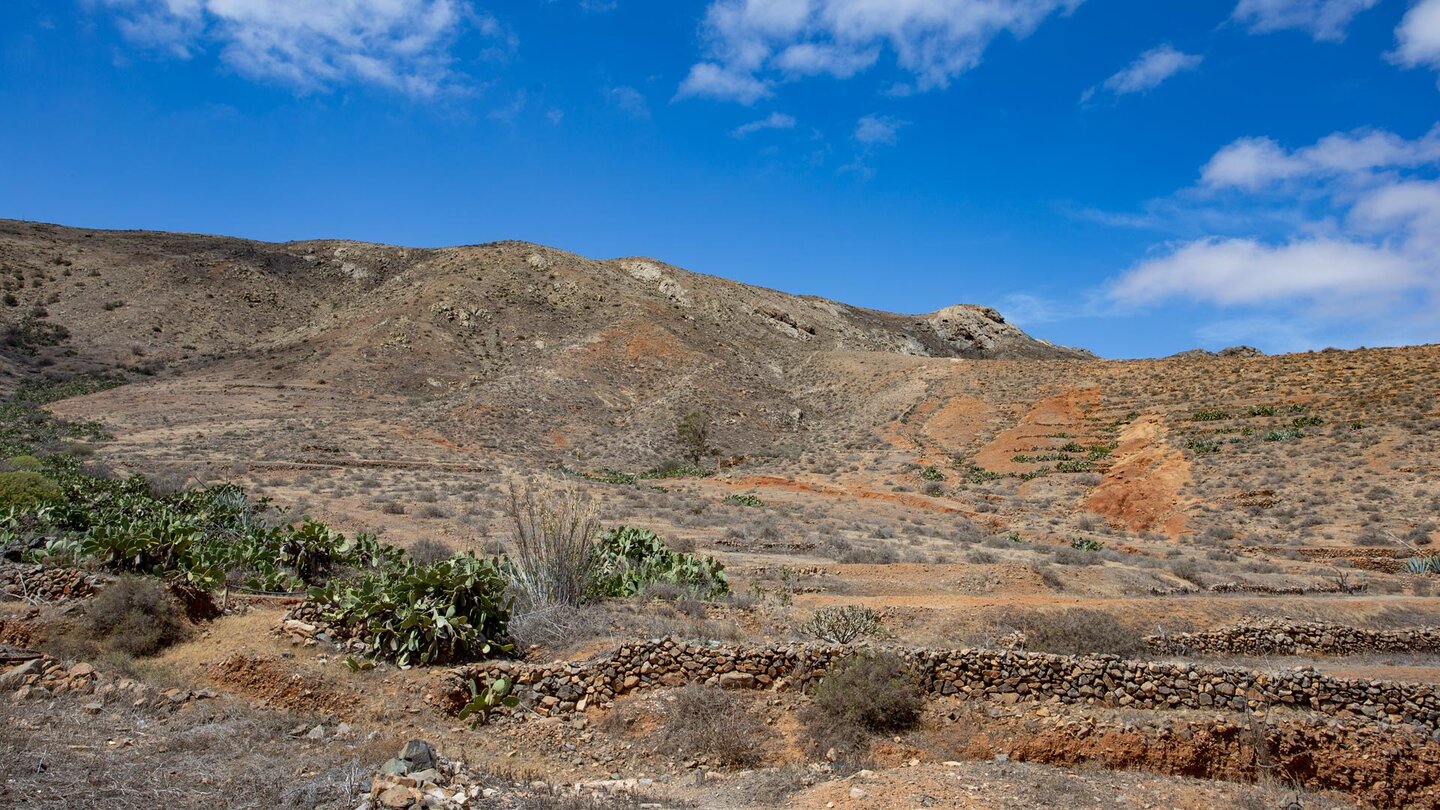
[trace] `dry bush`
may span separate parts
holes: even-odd
[[[751,767],[760,762],[764,751],[756,744],[768,735],[765,724],[749,712],[740,696],[715,686],[692,684],[677,691],[665,707],[663,726],[656,738],[657,750],[676,754],[683,757],[706,758],[723,765],[734,767]]]
[[[140,577],[122,577],[99,593],[88,605],[83,629],[93,638],[111,649],[136,657],[155,655],[187,636],[187,626],[182,608],[173,600],[165,587],[157,581]]]
[[[800,717],[812,753],[826,754],[833,749],[838,757],[851,761],[863,753],[873,735],[904,730],[917,724],[924,697],[907,661],[896,654],[884,652],[866,653],[851,656],[837,663],[815,688],[810,704],[802,710]]]
[[[416,542],[408,550],[409,555],[418,565],[427,566],[451,558],[457,551],[445,541],[427,538]]]
[[[507,511],[514,529],[513,539],[515,547],[511,580],[517,600],[517,612],[547,609],[557,605],[580,606],[598,557],[599,548],[598,537],[599,521],[597,507],[590,497],[570,487],[550,487],[533,482],[519,483],[511,481]]]
[[[1014,612],[1005,617],[1003,624],[1013,627],[1025,635],[1027,649],[1064,655],[1105,654],[1127,656],[1137,654],[1143,647],[1143,634],[1139,627],[1123,623],[1109,613],[1085,608],[1073,608],[1059,611]]]

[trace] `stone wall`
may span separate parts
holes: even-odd
[[[1440,653],[1440,627],[1422,627],[1400,630],[1374,631],[1321,622],[1254,621],[1212,631],[1147,637],[1145,641],[1151,650],[1161,655],[1184,655],[1200,653],[1246,655],[1293,655],[1297,654],[1346,655],[1370,653]]]
[[[106,576],[73,568],[53,567],[24,563],[0,562],[0,599],[19,599],[54,603],[89,596],[98,591],[108,580]]]
[[[1186,664],[1129,661],[1109,656],[1076,657],[1014,651],[913,649],[893,651],[909,660],[926,693],[1007,702],[1057,699],[1062,702],[1152,709],[1175,708],[1212,708],[1240,711],[1289,706],[1344,716],[1359,716],[1417,725],[1433,731],[1440,727],[1440,698],[1432,686],[1327,677],[1309,668],[1270,673]],[[543,715],[567,714],[605,703],[637,689],[698,683],[733,688],[800,689],[818,680],[835,661],[855,652],[851,647],[794,644],[750,647],[712,646],[667,639],[628,644],[585,662],[542,665],[498,660],[450,670],[430,698],[439,708],[456,712],[469,696],[468,680],[486,682],[505,673],[512,677],[521,702]]]

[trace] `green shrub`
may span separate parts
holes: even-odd
[[[86,607],[85,627],[89,634],[110,648],[135,657],[152,656],[183,639],[188,634],[182,611],[162,584],[152,579],[128,576],[119,579],[101,591]]]
[[[1294,428],[1288,428],[1281,430],[1269,430],[1263,436],[1263,440],[1267,442],[1278,442],[1287,441],[1304,437],[1304,431]]]
[[[310,590],[309,598],[319,606],[323,618],[340,631],[362,641],[369,656],[389,659],[401,666],[438,664],[484,657],[510,651],[506,639],[511,607],[505,596],[506,581],[497,563],[465,554],[425,566],[410,564],[382,569],[351,581],[336,581]]]
[[[1222,448],[1222,444],[1221,440],[1210,438],[1190,437],[1185,440],[1185,447],[1191,450],[1198,455],[1205,455],[1219,453]]]
[[[922,480],[927,481],[941,481],[945,480],[945,476],[943,472],[934,466],[927,466],[920,471],[919,475]]]
[[[810,704],[802,710],[800,718],[811,750],[820,754],[834,749],[839,755],[851,758],[862,752],[873,734],[901,731],[913,727],[918,720],[923,701],[923,693],[908,663],[896,654],[884,652],[864,652],[850,656],[836,663],[815,688]]]
[[[1070,546],[1074,549],[1086,551],[1096,552],[1104,550],[1105,546],[1103,542],[1088,538],[1078,538],[1071,541]]]
[[[45,503],[59,500],[63,494],[60,488],[55,482],[38,472],[27,470],[0,473],[0,510],[13,508],[26,509]]]
[[[758,496],[748,493],[741,494],[735,493],[727,496],[723,502],[753,507],[760,507],[764,505],[763,501]]]
[[[1223,410],[1217,409],[1206,409],[1195,412],[1192,417],[1193,421],[1219,421],[1226,420],[1231,418],[1231,414]]]
[[[22,454],[7,459],[5,463],[8,469],[14,471],[36,471],[42,469],[42,462],[36,456],[28,454]]]
[[[649,585],[658,583],[680,586],[705,599],[714,599],[731,592],[723,565],[710,556],[702,558],[672,550],[652,531],[621,525],[600,535],[599,552],[587,592],[596,597],[630,597],[639,593]]]

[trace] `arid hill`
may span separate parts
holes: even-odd
[[[639,258],[598,261],[518,241],[431,251],[333,240],[271,244],[228,238],[164,233],[91,231],[19,222],[0,222],[0,268],[13,304],[0,313],[23,340],[32,331],[62,327],[70,337],[52,347],[6,346],[3,373],[12,386],[27,367],[49,364],[54,371],[127,367],[198,379],[281,382],[301,388],[318,384],[350,396],[398,397],[422,401],[434,416],[458,421],[456,443],[504,446],[562,435],[643,447],[669,431],[675,412],[696,409],[719,414],[742,410],[729,428],[750,443],[802,419],[809,403],[794,383],[797,370],[819,353],[872,352],[932,358],[1081,359],[1089,354],[1031,338],[990,308],[963,304],[920,316],[896,315],[745,285]]]
[[[0,222],[3,437],[26,436],[26,451],[3,462],[13,479],[65,457],[104,505],[114,476],[142,472],[153,486],[128,508],[148,515],[166,497],[223,518],[237,493],[170,495],[179,488],[238,483],[258,510],[200,531],[211,549],[256,550],[235,538],[291,532],[309,515],[348,535],[374,531],[432,572],[461,550],[519,558],[506,483],[536,476],[542,497],[591,499],[605,528],[625,524],[724,565],[731,593],[718,599],[658,581],[631,595],[514,611],[509,629],[521,705],[474,729],[458,715],[478,672],[353,659],[314,599],[226,568],[223,607],[181,623],[184,639],[135,659],[100,656],[104,599],[150,587],[108,579],[144,554],[101,555],[58,542],[43,521],[109,512],[79,508],[12,519],[18,542],[45,562],[0,562],[0,681],[12,710],[0,725],[1,793],[14,800],[106,794],[121,807],[207,807],[242,794],[255,806],[414,807],[412,782],[504,806],[629,808],[632,788],[661,806],[855,808],[934,802],[936,806],[1434,806],[1440,799],[1440,605],[1435,598],[1440,430],[1440,346],[1266,356],[1247,348],[1114,362],[1033,339],[981,305],[904,317],[742,285],[643,259],[596,261],[520,242],[426,251],[337,241],[271,245],[206,236],[106,232]],[[883,722],[857,739],[820,721],[816,659],[784,657],[797,642],[838,641],[820,622],[860,616],[868,642],[925,662],[923,695],[883,672],[884,694],[917,702],[903,729]],[[677,424],[694,410],[710,415],[708,469],[678,468]],[[447,751],[440,773],[392,760],[418,736]],[[98,535],[106,543],[190,540],[139,521]],[[562,787],[595,803],[542,803]],[[375,562],[346,556],[337,580]],[[296,772],[293,786],[255,778]],[[838,707],[872,700],[862,687]]]

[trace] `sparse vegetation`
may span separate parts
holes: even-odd
[[[840,607],[825,608],[815,611],[800,629],[812,637],[825,642],[840,644],[848,644],[859,639],[877,635],[883,630],[878,612],[865,606],[845,605]]]
[[[801,712],[801,720],[811,750],[819,754],[834,749],[841,757],[854,758],[862,755],[873,735],[904,730],[913,726],[918,720],[923,696],[907,662],[897,654],[885,652],[861,652],[850,656],[837,663],[815,688],[810,704]]]

